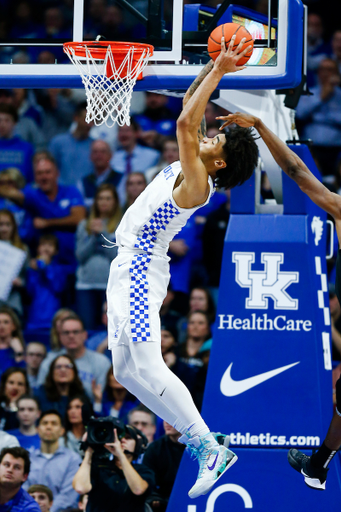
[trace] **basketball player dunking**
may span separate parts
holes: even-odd
[[[226,50],[223,39],[221,53],[215,62],[209,62],[186,93],[183,110],[177,122],[177,136],[181,160],[163,169],[126,212],[116,232],[118,255],[112,262],[107,290],[109,347],[112,351],[115,378],[149,408],[183,434],[181,439],[199,459],[199,472],[197,481],[188,494],[193,498],[208,492],[217,480],[237,459],[235,454],[217,441],[218,436],[211,433],[195,406],[188,390],[164,363],[161,352],[159,311],[166,293],[170,277],[167,253],[170,242],[186,223],[188,219],[198,208],[207,204],[214,191],[214,186],[230,188],[242,183],[250,177],[257,163],[258,150],[250,130],[238,127],[227,134],[220,134],[212,139],[205,138],[204,111],[211,95],[225,74],[244,69],[236,63],[250,48],[240,51],[245,39],[233,51],[234,37]]]

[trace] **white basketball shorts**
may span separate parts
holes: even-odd
[[[110,350],[116,345],[123,344],[156,341],[161,342],[161,337],[159,311],[166,295],[170,277],[168,258],[142,253],[134,253],[120,250],[117,257],[112,261],[110,271],[107,288],[108,320],[108,345]]]

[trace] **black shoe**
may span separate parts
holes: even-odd
[[[328,469],[321,468],[317,468],[313,467],[310,460],[312,458],[295,449],[291,449],[288,453],[288,462],[295,470],[299,472],[304,476],[304,480],[307,486],[314,489],[321,490],[325,490],[326,481]]]

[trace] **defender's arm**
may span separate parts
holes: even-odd
[[[301,190],[308,195],[313,202],[333,216],[337,220],[341,220],[341,197],[337,194],[330,192],[311,172],[301,159],[281,140],[257,117],[246,114],[236,113],[228,116],[218,118],[226,121],[221,128],[233,123],[243,127],[247,127],[254,126],[266,144],[275,160],[284,172],[297,183]]]

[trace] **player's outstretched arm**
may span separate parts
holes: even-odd
[[[235,123],[242,127],[255,127],[269,149],[276,162],[286,174],[296,182],[302,191],[308,195],[313,202],[333,216],[337,220],[341,220],[341,197],[337,194],[330,192],[311,172],[301,159],[282,141],[258,118],[254,116],[237,112],[237,113],[217,118],[225,121],[220,130],[231,124]]]
[[[215,62],[211,71],[204,79],[186,104],[177,122],[177,133],[182,171],[185,179],[181,189],[184,197],[181,200],[185,208],[194,201],[194,204],[200,204],[206,200],[208,192],[207,172],[205,167],[199,156],[199,147],[198,132],[205,110],[208,100],[225,73],[238,71],[245,68],[242,66],[236,66],[238,61],[251,47],[241,51],[243,45],[245,41],[244,38],[235,50],[233,47],[235,38],[233,36],[227,49],[222,38],[221,52]]]
[[[213,68],[215,62],[211,59],[204,67],[199,74],[195,79],[188,89],[183,99],[183,108],[186,105],[191,97],[200,85],[204,79],[210,72]],[[198,135],[199,143],[206,135],[206,124],[205,113],[202,118],[201,123],[198,130]]]

